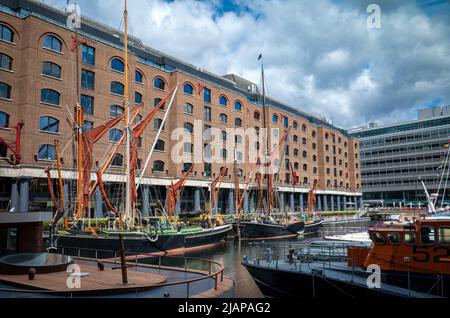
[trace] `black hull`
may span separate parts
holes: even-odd
[[[319,230],[323,225],[323,220],[319,220],[308,224],[305,224],[304,233],[304,234],[317,233]]]
[[[283,225],[271,223],[257,223],[249,221],[240,221],[232,225],[236,236],[242,240],[256,240],[279,239],[294,238],[303,232],[304,226],[304,222],[297,222],[287,225]]]
[[[343,281],[330,278],[322,278],[318,274],[314,275],[304,272],[279,270],[272,268],[262,267],[247,263],[242,263],[246,268],[265,296],[276,297],[307,298],[321,298],[325,299],[348,298],[368,299],[379,298],[409,298],[408,293],[400,294],[387,289],[371,289],[364,285],[352,283],[351,281]],[[413,285],[411,289],[420,292],[425,293],[429,291],[435,295],[438,295],[436,290],[435,294],[430,288],[430,277],[425,277],[421,275],[410,274],[411,279]],[[444,288],[448,289],[449,277],[445,277]],[[382,284],[392,283],[392,281],[382,279]],[[403,274],[403,281],[407,283],[407,277]],[[416,283],[420,281],[422,284],[420,289]],[[427,284],[423,286],[424,278]],[[392,277],[389,273],[385,277]],[[448,293],[443,295],[448,298]],[[394,286],[407,287],[401,285]]]
[[[124,246],[127,252],[144,254],[149,253],[154,253],[169,252],[174,250],[190,248],[200,248],[209,245],[218,243],[224,240],[231,229],[230,227],[225,227],[194,234],[175,234],[159,235],[154,242],[155,236],[149,238],[144,235],[124,235]],[[57,245],[60,250],[63,248],[68,253],[72,250],[84,249],[85,255],[89,250],[118,251],[120,248],[118,236],[114,235],[100,237],[90,236],[62,235],[57,237]],[[98,258],[105,258],[112,257],[114,253],[108,252],[100,252]]]

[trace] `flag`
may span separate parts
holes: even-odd
[[[259,60],[263,59],[262,58],[262,54],[259,54],[258,59]]]

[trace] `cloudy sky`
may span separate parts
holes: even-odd
[[[418,109],[437,105],[450,104],[450,0],[345,0],[222,0],[128,0],[130,32],[149,46],[219,75],[234,73],[260,84],[260,66],[257,59],[259,54],[263,53],[268,95],[306,112],[331,119],[335,125],[347,128],[363,125],[371,121],[385,123],[416,118]],[[123,28],[122,11],[123,5],[121,0],[78,0],[83,15],[96,19],[113,27]],[[373,12],[367,12],[367,6],[371,3],[377,3],[381,10],[380,28],[368,28],[367,21]],[[67,0],[41,0],[46,3],[60,8],[65,6]]]

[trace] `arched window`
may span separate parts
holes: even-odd
[[[223,148],[222,150],[221,148],[221,157],[224,161],[227,157],[227,150]]]
[[[3,24],[0,24],[0,36],[1,40],[5,41],[10,42],[12,43],[14,39],[14,33],[11,28]]]
[[[44,117],[40,117],[39,128],[42,131],[52,132],[55,133],[59,131],[59,120],[55,118],[47,116],[42,116]]]
[[[188,122],[185,122],[184,125],[184,130],[186,133],[193,134],[194,128],[192,124]]]
[[[46,89],[41,89],[41,99],[40,97],[41,103],[44,103],[54,105],[60,105],[60,93],[52,89]]]
[[[239,101],[235,101],[235,109],[238,111],[242,111],[242,105]]]
[[[60,79],[61,77],[61,67],[58,65],[54,63],[50,62],[43,62],[42,69],[42,74],[48,76]]]
[[[313,150],[317,149],[317,147],[316,143],[313,143],[312,145],[312,149],[315,149]]]
[[[160,103],[162,99],[160,98],[154,98],[154,103],[153,101],[154,107],[157,107],[159,103]],[[162,110],[166,109],[165,108],[165,103],[163,103],[159,109]]]
[[[242,169],[238,169],[238,173],[237,173],[239,178],[242,178],[243,177],[243,173],[244,173]]]
[[[299,152],[300,151],[296,148],[294,148],[293,152],[294,156],[298,156]]]
[[[299,164],[300,163],[296,162],[294,164],[294,169],[297,170],[299,169]]]
[[[185,142],[183,146],[184,153],[193,153],[193,148],[194,150],[193,144],[188,142]]]
[[[313,161],[317,161],[317,156],[315,155],[313,155]]]
[[[162,90],[165,90],[165,81],[161,78],[158,77],[154,79],[154,88]]]
[[[115,154],[115,155],[111,163],[112,166],[120,167],[123,166],[123,155],[119,154]]]
[[[141,84],[143,83],[143,75],[140,71],[136,70],[135,73],[135,82]]]
[[[1,53],[0,54],[0,68],[4,70],[12,70],[12,65],[13,59],[9,56],[5,54]]]
[[[315,138],[316,136],[316,131],[313,130],[312,133],[312,137]]]
[[[183,108],[184,112],[184,113],[189,114],[193,114],[193,105],[192,105],[189,103],[185,103]]]
[[[48,34],[49,35],[45,35],[43,41],[43,47],[50,50],[58,52],[61,52],[62,50],[62,43],[56,36]]]
[[[155,150],[160,151],[165,151],[165,141],[164,141],[160,139],[159,138],[155,146]]]
[[[39,146],[38,159],[41,160],[55,160],[56,156],[55,155],[55,149],[53,145],[49,144],[44,144]]]
[[[226,131],[222,131],[221,134],[221,139],[222,141],[226,141],[227,139],[227,132]]]
[[[184,93],[185,93],[189,95],[193,95],[194,91],[194,89],[192,85],[188,83],[186,83],[186,85],[185,83],[183,87]]]
[[[165,163],[164,162],[160,160],[156,160],[155,162],[154,160],[153,167],[153,171],[156,172],[164,172]]]
[[[325,139],[327,139],[328,141],[329,135],[327,131],[325,134]]]
[[[142,94],[138,92],[135,92],[135,103],[137,104],[141,104],[142,102],[142,98],[143,100]]]
[[[118,72],[123,73],[124,73],[124,67],[125,69],[124,63],[121,59],[117,58],[113,58],[111,61],[111,69]]]
[[[219,121],[222,123],[227,123],[228,121],[228,116],[226,114],[222,113],[219,115]]]
[[[254,113],[254,119],[256,120],[260,120],[260,112],[256,111]]]
[[[313,173],[316,174],[317,174],[317,167],[313,167]]]
[[[306,160],[307,156],[307,151],[303,151],[302,154],[303,158],[305,158]]]
[[[306,177],[304,177],[303,181],[304,185],[307,185],[308,183],[308,178]]]
[[[242,120],[239,118],[235,118],[235,127],[242,127]]]
[[[302,127],[302,132],[306,132],[307,128],[305,124],[303,124]]]
[[[157,118],[155,119],[154,120],[154,129],[155,129],[159,130],[161,126],[163,121],[161,120],[163,119]],[[164,130],[164,127],[161,129]]]
[[[8,114],[4,112],[0,112],[0,128],[5,128],[9,126],[9,116],[10,118],[9,114]]]
[[[303,171],[307,171],[308,169],[308,168],[307,164],[303,164]]]
[[[113,142],[117,142],[121,139],[122,135],[123,134],[121,130],[116,128],[114,128],[109,131],[109,141]]]
[[[298,143],[298,136],[297,135],[293,135],[293,141],[294,143]]]
[[[294,121],[292,125],[294,129],[298,129],[298,125],[296,121]]]
[[[110,108],[110,117],[117,117],[123,114],[124,110],[122,106],[118,105],[111,105]]]
[[[307,142],[306,138],[302,138],[302,144],[305,145],[307,144]]]
[[[272,118],[273,123],[278,123],[278,117],[275,113]]]
[[[112,81],[114,82],[111,82],[111,85],[110,89],[111,93],[116,94],[122,96],[124,96],[124,85],[121,83],[116,81]]]
[[[219,98],[219,103],[221,106],[225,106],[225,108],[228,104],[228,99],[223,95],[222,94]]]
[[[0,83],[0,98],[9,99],[11,99],[11,86],[5,83],[1,82]]]

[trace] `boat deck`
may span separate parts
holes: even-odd
[[[88,273],[88,275],[80,278],[80,288],[73,289],[68,287],[67,281],[75,278],[69,278],[67,271],[41,274],[36,274],[34,280],[29,280],[27,275],[6,275],[0,274],[0,282],[10,284],[27,289],[42,290],[57,292],[98,292],[108,290],[113,290],[118,293],[125,292],[129,289],[142,289],[149,288],[155,285],[163,283],[167,280],[167,276],[156,273],[140,272],[135,270],[131,267],[127,269],[128,284],[122,284],[121,268],[115,269],[119,265],[105,264],[104,271],[100,271],[97,266],[91,263],[85,262],[81,260],[77,260],[76,264],[79,265],[82,273]]]

